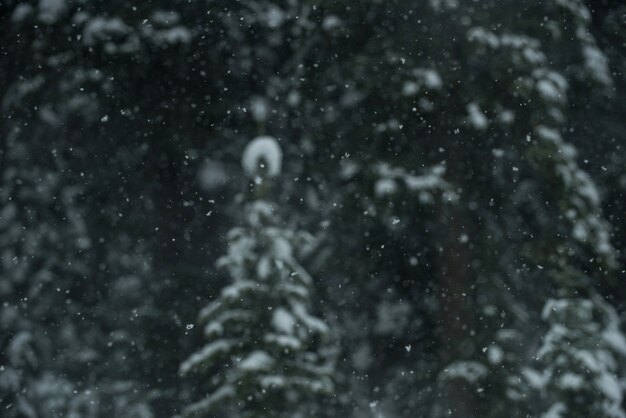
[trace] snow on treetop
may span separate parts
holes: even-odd
[[[282,151],[276,139],[270,136],[259,136],[251,141],[246,147],[243,153],[242,160],[242,166],[245,172],[251,177],[255,177],[261,175],[266,175],[270,177],[275,177],[280,174],[282,165]]]

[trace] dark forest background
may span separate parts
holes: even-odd
[[[379,418],[626,417],[626,339],[624,331],[626,220],[626,4],[608,0],[369,0],[156,0],[137,2],[113,0],[0,0],[0,417],[13,418],[171,417],[175,415],[241,417],[374,417]],[[230,295],[222,289],[245,280],[267,283],[265,297],[276,295],[294,270],[307,290],[298,297],[308,311],[292,327],[269,316],[257,290],[219,305],[236,324],[208,332],[202,316]],[[279,145],[282,156],[281,174],[245,172],[241,162],[245,147],[261,135]],[[218,361],[206,356],[198,373],[183,373],[190,358],[217,341],[213,331],[242,339]],[[322,361],[320,383],[279,386],[308,361]],[[298,335],[291,350],[278,351],[263,332],[282,325],[284,334]],[[199,410],[188,407],[226,386],[227,401]],[[259,389],[268,372],[288,376]],[[259,161],[273,169],[276,162],[262,148]],[[232,317],[243,308],[252,316],[242,322]],[[255,237],[256,246],[241,246],[245,237]]]

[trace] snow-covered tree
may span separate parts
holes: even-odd
[[[541,315],[549,324],[549,328],[537,353],[539,369],[528,368],[523,371],[530,387],[537,390],[546,407],[543,417],[560,418],[575,416],[606,418],[626,418],[626,412],[623,407],[624,383],[621,379],[626,358],[626,339],[619,328],[618,316],[614,308],[598,296],[590,298],[566,297],[548,300]]]
[[[297,416],[298,407],[312,396],[328,393],[332,389],[331,370],[322,350],[328,327],[322,320],[311,314],[313,279],[298,261],[298,255],[312,246],[312,235],[282,226],[277,205],[264,198],[267,192],[266,184],[280,172],[280,149],[274,138],[262,137],[252,141],[244,153],[243,166],[254,182],[255,198],[246,204],[244,211],[244,226],[232,228],[228,235],[228,253],[217,261],[217,266],[225,270],[232,281],[221,292],[219,296],[199,312],[198,321],[207,343],[180,365],[180,374],[198,373],[204,377],[207,397],[185,408],[183,416],[211,416],[222,414],[240,417],[268,417]]]
[[[91,245],[82,210],[77,202],[81,192],[80,188],[68,186],[59,172],[43,168],[40,164],[42,159],[61,170],[65,162],[55,152],[41,153],[36,164],[29,157],[31,144],[24,140],[16,129],[7,136],[3,171],[0,180],[0,187],[3,205],[0,214],[0,402],[3,416],[11,417],[66,415],[73,409],[68,400],[74,396],[75,382],[68,378],[69,355],[75,364],[88,362],[93,351],[78,344],[79,339],[72,319],[80,314],[80,303],[67,303],[77,294],[85,294],[84,279],[88,265],[86,254]],[[77,398],[74,407],[85,404]]]
[[[182,0],[124,1],[0,0],[0,408],[0,416],[169,417],[194,400],[211,397],[227,378],[242,383],[222,408],[262,416],[252,381],[264,373],[288,377],[284,364],[318,351],[322,328],[301,336],[306,324],[297,317],[290,294],[272,305],[264,301],[273,279],[293,269],[269,243],[248,247],[251,259],[271,258],[269,278],[229,252],[221,263],[240,299],[222,295],[220,308],[202,320],[207,346],[219,340],[256,341],[213,360],[182,383],[175,376],[187,353],[200,346],[199,338],[183,338],[206,297],[218,295],[226,275],[211,276],[233,206],[245,213],[231,234],[231,248],[253,239],[290,243],[292,254],[316,279],[315,294],[334,341],[333,402],[318,402],[315,414],[306,404],[304,388],[260,389],[278,410],[296,404],[291,415],[400,418],[461,416],[465,418],[540,417],[544,414],[591,414],[578,397],[617,412],[618,395],[600,389],[597,376],[624,376],[619,344],[626,274],[625,168],[625,7],[618,2],[573,0],[454,0],[342,2],[331,0],[267,0],[191,2]],[[610,359],[586,375],[583,386],[561,386],[562,371],[581,374],[572,352]],[[303,348],[277,354],[265,340],[269,332]],[[555,314],[541,318],[542,306],[559,307],[583,318],[576,324]],[[309,238],[290,226],[316,231],[315,249],[303,260]],[[274,330],[285,310],[295,321],[292,332]],[[253,310],[255,321],[220,319],[220,315]],[[255,291],[237,287],[246,278],[229,274],[234,268],[247,273]],[[242,170],[237,160],[249,137],[261,135],[245,153]],[[244,177],[252,186],[244,206],[240,193]],[[268,133],[292,140],[277,146]],[[290,278],[296,287],[307,288],[305,278]],[[559,340],[554,332],[565,329],[568,338]],[[615,308],[605,316],[601,301]],[[282,152],[300,158],[279,159]]]

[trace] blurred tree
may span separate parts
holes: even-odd
[[[312,278],[297,261],[297,252],[306,251],[312,237],[308,234],[281,227],[276,205],[267,200],[271,178],[280,174],[282,157],[279,146],[272,137],[258,137],[248,145],[243,156],[243,166],[254,182],[254,198],[246,207],[244,217],[245,227],[232,229],[228,234],[228,254],[218,260],[217,264],[227,270],[233,282],[222,290],[219,297],[201,310],[198,321],[208,342],[203,348],[192,355],[181,365],[180,370],[183,375],[193,372],[200,373],[209,380],[204,384],[209,392],[208,397],[185,408],[183,416],[210,416],[221,413],[244,417],[310,416],[315,410],[305,410],[307,397],[330,393],[332,389],[331,369],[320,348],[329,329],[324,322],[310,314]]]
[[[602,375],[622,376],[620,351],[606,339],[607,329],[619,340],[623,307],[624,187],[624,64],[624,5],[611,1],[552,0],[543,2],[446,0],[348,2],[304,0],[211,1],[156,0],[144,3],[40,0],[0,0],[1,202],[0,355],[2,403],[40,417],[52,410],[84,416],[170,416],[201,395],[193,378],[178,380],[178,364],[202,341],[185,327],[210,298],[216,300],[227,279],[213,269],[228,222],[247,222],[237,216],[247,201],[236,196],[249,179],[240,171],[239,158],[250,137],[271,133],[278,138],[285,157],[268,205],[315,234],[317,243],[307,257],[308,270],[318,279],[315,296],[336,347],[333,396],[318,404],[327,416],[462,417],[540,416],[548,411],[583,415],[604,402],[620,412],[615,393],[623,393],[622,382],[612,395],[593,383]],[[579,387],[560,388],[559,357],[576,369],[572,351],[610,358]],[[557,305],[581,320],[572,322],[548,308]],[[536,368],[550,372],[545,385],[536,386]],[[566,330],[568,346],[554,336],[558,329]],[[547,356],[546,340],[559,341]],[[281,232],[298,235],[291,229],[274,223]]]

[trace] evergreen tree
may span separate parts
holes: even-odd
[[[0,416],[163,417],[238,380],[223,408],[243,414],[281,414],[267,406],[309,415],[400,418],[454,416],[465,418],[621,415],[624,285],[626,163],[624,113],[626,8],[620,2],[583,0],[457,0],[340,2],[327,0],[269,0],[190,2],[186,0],[121,1],[3,0],[0,5],[0,332]],[[285,378],[307,374],[291,364],[318,351],[324,332],[297,317],[294,303],[311,308],[313,295],[270,292],[277,280],[300,266],[302,253],[316,283],[315,296],[335,344],[336,369],[322,372],[333,377],[334,396],[310,409],[304,387],[264,388],[256,381],[264,374]],[[243,344],[193,368],[183,383],[178,378],[179,363],[201,342],[185,337],[206,296],[220,293],[225,275],[232,279],[218,309],[202,318],[209,343],[234,340]],[[221,264],[222,276],[213,268],[233,205],[246,213]],[[278,165],[272,138],[262,137],[247,151],[243,171],[238,158],[249,137],[274,132],[289,159]],[[289,279],[293,288],[310,289],[303,270]],[[316,246],[290,225],[316,231]],[[251,179],[253,187],[248,199],[240,198],[241,183]],[[287,263],[279,249],[287,241],[293,254]],[[250,357],[271,371],[252,370]],[[253,310],[255,321],[232,316]],[[243,245],[262,238],[269,244]]]
[[[272,137],[259,137],[250,143],[244,153],[243,166],[254,182],[254,199],[246,204],[244,212],[244,226],[233,228],[228,234],[228,253],[217,261],[218,267],[225,269],[232,281],[222,290],[219,297],[200,311],[198,322],[207,341],[203,348],[190,356],[180,367],[181,374],[199,373],[205,377],[208,397],[185,408],[183,416],[212,416],[219,413],[242,417],[292,417],[304,412],[298,406],[313,396],[331,391],[330,369],[323,354],[322,343],[328,331],[327,325],[309,312],[311,305],[312,278],[298,262],[298,254],[310,247],[312,238],[309,234],[281,226],[277,205],[267,200],[269,183],[280,171],[280,149]]]
[[[619,329],[619,321],[615,309],[599,297],[590,298],[568,297],[548,300],[541,316],[551,325],[537,353],[537,358],[541,366],[539,370],[525,369],[524,373],[532,388],[537,390],[546,407],[545,417],[556,418],[576,416],[607,418],[626,418],[626,412],[623,407],[624,383],[620,379],[626,357],[626,339]]]

